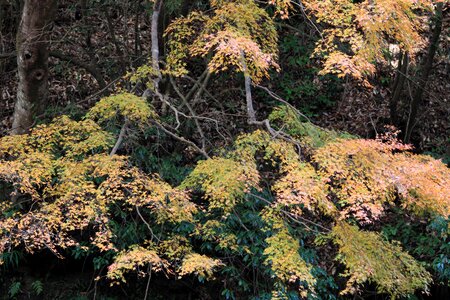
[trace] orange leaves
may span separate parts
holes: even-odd
[[[399,197],[403,207],[421,214],[425,213],[440,214],[446,216],[450,214],[450,199],[448,189],[450,177],[450,170],[441,162],[429,157],[404,153],[394,153],[394,151],[404,146],[393,143],[386,144],[377,141],[365,140],[348,140],[330,144],[316,151],[314,159],[321,167],[322,176],[328,177],[332,192],[336,195],[338,204],[342,210],[343,217],[353,217],[362,223],[370,223],[380,218],[387,205],[395,205],[394,201]]]
[[[419,214],[428,213],[436,213],[445,216],[450,216],[450,172],[448,167],[440,161],[428,156],[421,155],[395,154],[392,164],[396,171],[391,179],[397,191],[402,199],[402,206],[411,210]]]

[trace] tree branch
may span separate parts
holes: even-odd
[[[158,127],[159,128],[164,132],[177,140],[181,142],[189,145],[199,152],[201,154],[207,159],[211,158],[210,157],[203,149],[199,148],[196,144],[191,141],[188,140],[183,137],[179,136],[176,134],[167,129],[161,124],[155,120],[151,120],[151,123]]]
[[[121,129],[117,140],[111,152],[110,151],[110,156],[111,156],[115,155],[119,148],[120,148],[121,144],[122,143],[129,125],[129,121],[127,120],[125,120],[125,122]]]

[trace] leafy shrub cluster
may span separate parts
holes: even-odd
[[[362,293],[371,285],[376,286],[378,292],[394,298],[411,295],[420,291],[427,292],[433,280],[444,283],[448,280],[448,249],[444,246],[448,227],[438,225],[436,219],[447,223],[450,206],[450,172],[443,163],[428,156],[410,154],[407,147],[394,141],[363,140],[324,130],[302,122],[285,107],[276,110],[270,119],[279,126],[284,126],[309,154],[305,156],[298,152],[298,144],[276,139],[260,129],[240,136],[232,149],[219,156],[199,162],[179,186],[173,187],[156,175],[150,175],[131,165],[127,157],[109,154],[116,137],[97,124],[120,115],[140,126],[156,115],[144,100],[127,93],[102,99],[80,122],[61,116],[49,124],[36,126],[28,135],[3,137],[0,141],[0,183],[8,197],[1,198],[0,235],[0,261],[10,268],[14,266],[8,258],[18,251],[37,254],[48,250],[58,257],[92,255],[95,262],[108,267],[97,279],[123,285],[131,272],[145,277],[154,272],[176,279],[197,277],[200,282],[211,281],[222,283],[222,296],[229,298],[255,297],[272,299],[295,297],[317,298]],[[421,237],[405,232],[407,228],[400,226],[395,214],[401,215],[408,224],[426,225],[430,233],[422,233]],[[435,253],[427,257],[421,247],[430,247]],[[132,237],[123,231],[132,224]],[[428,240],[434,240],[434,244],[426,245]]]

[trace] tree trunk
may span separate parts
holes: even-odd
[[[12,134],[21,134],[27,132],[33,124],[33,117],[42,110],[43,105],[47,99],[48,89],[48,60],[49,52],[48,48],[49,34],[56,9],[56,0],[26,0],[23,8],[21,20],[17,34],[17,39],[16,43],[19,81],[16,101],[13,119]]]
[[[241,62],[243,67],[245,83],[246,101],[247,111],[248,123],[253,125],[256,121],[256,114],[253,105],[252,95],[251,88],[252,81],[249,72],[246,62],[246,60],[245,55],[243,50],[241,50]]]
[[[429,79],[431,72],[435,55],[439,45],[439,41],[442,30],[442,22],[443,6],[443,2],[436,3],[435,25],[431,39],[427,55],[424,64],[422,68],[422,74],[419,82],[412,99],[411,104],[410,114],[406,126],[404,142],[409,144],[413,128],[416,126],[418,110],[422,103],[423,95],[425,89]]]
[[[154,3],[152,18],[151,29],[151,44],[152,62],[152,66],[157,75],[157,77],[154,82],[154,87],[157,91],[159,87],[159,83],[161,79],[161,74],[159,64],[159,33],[158,31],[159,17],[162,5],[162,0],[156,0]]]
[[[398,69],[397,70],[397,75],[394,86],[393,91],[393,95],[390,101],[390,118],[393,125],[397,125],[398,121],[398,106],[400,101],[400,97],[402,93],[407,73],[409,61],[409,57],[407,51],[400,56]]]

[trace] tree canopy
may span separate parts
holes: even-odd
[[[13,22],[20,22],[18,35],[43,33],[34,40],[39,47],[7,40],[15,45],[17,61],[9,61],[11,55],[0,56],[0,69],[18,68],[17,99],[12,122],[5,118],[5,127],[21,123],[21,129],[9,128],[0,138],[0,298],[11,299],[61,299],[144,299],[170,297],[174,299],[333,299],[389,297],[393,299],[420,299],[448,293],[450,274],[449,258],[450,172],[437,135],[433,153],[426,153],[419,143],[409,143],[411,124],[416,122],[412,105],[425,105],[421,83],[416,87],[419,98],[397,100],[395,95],[406,95],[404,79],[416,83],[406,72],[412,67],[428,82],[427,62],[438,59],[446,5],[443,1],[334,0],[204,1],[159,0],[147,1],[54,1],[55,14],[26,13],[34,1],[25,0],[21,11],[12,1],[0,2],[0,11],[15,10],[17,20],[0,21],[0,32],[12,33]],[[341,105],[338,98],[352,98],[352,91],[362,98],[366,94],[379,95],[379,107],[396,104],[397,117],[370,124],[375,132],[363,136],[359,132],[330,126],[320,118],[334,114],[331,107]],[[78,40],[85,52],[78,61],[73,42],[62,47],[68,56],[54,51],[58,38]],[[42,82],[34,73],[59,74],[61,81]],[[51,277],[62,273],[80,284],[58,283]],[[30,59],[44,60],[43,66],[26,65]],[[77,87],[69,97],[67,84],[77,81]],[[36,91],[46,96],[38,100],[26,97]],[[73,28],[67,33],[59,21]],[[42,20],[30,23],[30,15]],[[311,101],[305,106],[303,96]]]

